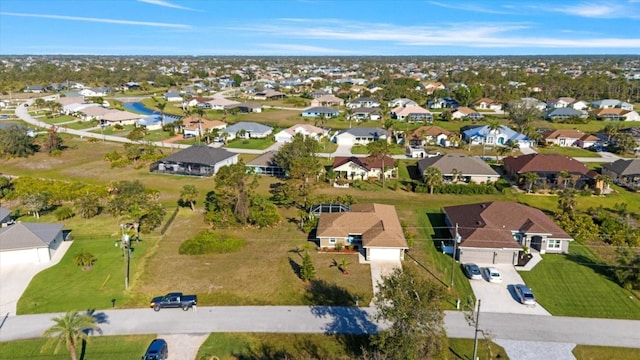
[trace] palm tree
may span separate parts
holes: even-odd
[[[389,145],[386,141],[383,140],[371,142],[367,144],[367,149],[371,156],[378,160],[382,162],[381,169],[381,175],[383,184],[383,188],[385,188],[385,177],[386,179],[385,172],[386,168],[385,159],[389,154],[391,150]]]
[[[454,184],[458,182],[460,175],[461,177],[461,172],[455,168],[451,170],[452,177],[452,181]]]
[[[79,343],[88,341],[90,331],[95,330],[100,331],[96,318],[88,314],[79,314],[77,311],[68,312],[60,317],[51,319],[56,323],[54,325],[43,332],[41,336],[50,338],[41,349],[43,351],[55,344],[54,354],[56,354],[61,346],[65,346],[69,350],[72,360],[77,360],[77,347]]]
[[[572,189],[566,189],[560,192],[559,191],[558,206],[559,210],[564,214],[572,214],[576,206],[576,201],[575,199],[576,191]]]
[[[528,184],[529,184],[528,188],[528,192],[531,192],[533,186],[538,179],[539,177],[537,173],[533,172],[528,172],[523,175],[523,177]]]
[[[434,186],[438,185],[442,183],[442,173],[440,169],[436,167],[430,166],[425,170],[423,175],[425,183],[429,186],[430,190],[430,194],[434,194],[433,193]]]
[[[563,185],[563,189],[566,189],[567,180],[571,177],[570,173],[566,170],[562,170],[558,175],[559,179],[561,180]]]
[[[497,148],[496,162],[499,162],[499,157],[505,158],[504,157],[505,155],[511,151],[512,150],[508,147],[504,146],[501,146]]]
[[[165,101],[161,101],[163,102],[156,101],[156,105],[160,111],[161,115],[161,124],[163,128],[165,123],[164,119],[165,113],[164,111],[167,105],[167,102]]]

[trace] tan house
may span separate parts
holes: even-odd
[[[344,100],[340,98],[330,94],[326,94],[312,100],[311,101],[311,106],[313,107],[324,106],[343,106],[344,104]]]
[[[596,136],[585,133],[579,130],[571,129],[557,129],[543,132],[541,135],[546,144],[550,144],[562,147],[571,147],[575,146],[584,148],[593,145],[599,140]]]
[[[502,110],[502,104],[488,98],[482,98],[477,100],[472,103],[476,109],[487,110],[498,111]]]
[[[364,250],[366,260],[404,260],[404,254],[408,247],[403,230],[397,215],[395,207],[391,205],[373,203],[371,204],[358,204],[352,205],[349,212],[331,213],[322,213],[319,218],[316,234],[317,241],[321,248],[334,248],[338,244],[355,246]]]
[[[381,178],[383,166],[384,168],[384,175],[386,179],[393,177],[396,171],[393,158],[386,156],[379,158],[370,156],[366,157],[358,157],[352,156],[350,157],[338,157],[334,158],[334,163],[332,169],[336,175],[337,178],[352,180],[367,180],[370,178]]]
[[[454,138],[457,140],[457,136],[452,132],[440,127],[436,126],[421,126],[413,131],[411,134],[410,143],[411,146],[437,145],[446,147],[454,145],[451,140]]]
[[[220,130],[227,128],[227,124],[221,121],[215,120],[208,120],[191,116],[183,119],[183,133],[186,138],[191,135],[195,136],[199,136],[212,133],[215,129]]]

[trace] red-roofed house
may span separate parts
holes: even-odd
[[[447,225],[450,229],[452,242],[459,234],[456,258],[463,263],[470,262],[484,265],[489,264],[517,264],[518,256],[524,246],[541,253],[568,253],[569,242],[574,240],[547,216],[540,210],[519,203],[503,201],[445,207],[444,211]]]
[[[353,156],[349,157],[338,157],[334,158],[334,163],[332,168],[337,178],[340,178],[352,180],[366,180],[370,178],[381,178],[383,165],[385,170],[384,172],[385,178],[391,178],[394,174],[396,170],[394,163],[394,159],[388,156],[380,158],[370,156],[366,157],[358,157]]]
[[[522,184],[525,184],[524,174],[529,173],[535,173],[539,176],[536,184],[552,187],[565,187],[571,183],[575,188],[582,189],[585,185],[592,187],[597,185],[595,180],[599,173],[589,169],[582,163],[574,159],[564,155],[558,154],[529,154],[520,156],[511,156],[503,159],[505,174],[511,178],[518,181]],[[560,175],[564,171],[568,172],[569,177],[564,178]]]

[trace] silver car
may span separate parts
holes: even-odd
[[[476,280],[482,280],[482,274],[479,267],[475,264],[471,263],[468,263],[463,265],[463,269],[465,274],[469,279]]]
[[[514,287],[515,292],[518,297],[520,301],[520,303],[527,305],[535,305],[536,303],[536,299],[533,293],[530,288],[523,284],[515,284]]]

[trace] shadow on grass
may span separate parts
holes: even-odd
[[[436,280],[440,283],[445,286],[448,286],[448,284],[446,283],[440,278],[425,266],[416,259],[409,254],[410,253],[405,253],[405,256],[410,258],[411,259],[421,268],[425,270]]]
[[[241,360],[273,360],[288,359],[292,359],[296,358],[293,354],[289,353],[286,349],[278,349],[273,345],[266,343],[262,343],[259,345],[248,349],[239,354],[233,354],[234,358]]]
[[[288,260],[291,267],[294,272],[299,279],[302,279],[301,272],[301,266],[294,260],[290,257],[289,256]]]
[[[566,259],[578,265],[585,266],[591,269],[598,274],[606,277],[615,282],[616,280],[613,271],[614,266],[609,265],[605,263],[596,263],[593,259],[581,254],[574,254],[570,253],[564,255]]]
[[[421,181],[422,179],[417,163],[413,164],[411,164],[406,166],[407,171],[409,175],[410,179],[417,181]]]

